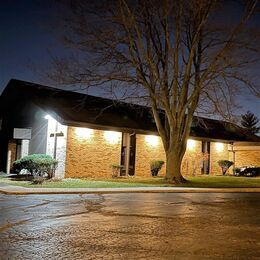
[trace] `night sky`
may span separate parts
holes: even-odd
[[[59,30],[60,26],[53,26],[55,23],[58,24],[60,19],[59,15],[61,11],[54,3],[47,0],[9,0],[0,2],[0,29],[1,33],[0,40],[0,94],[10,79],[13,78],[46,84],[45,80],[41,77],[31,68],[31,64],[37,64],[48,67],[50,61],[48,52],[59,55],[67,52],[60,42],[61,33]],[[256,114],[260,119],[260,104],[259,99],[248,94],[247,96],[240,97],[240,102],[244,108],[237,114],[250,110]]]
[[[53,24],[58,21],[58,11],[57,6],[47,0],[10,0],[8,1],[1,1],[0,8],[0,28],[1,32],[0,43],[0,93],[11,78],[43,83],[44,79],[40,78],[33,68],[36,67],[32,64],[38,64],[42,66],[48,66],[50,61],[49,56],[49,52],[54,53],[58,53],[62,52],[63,48],[59,41],[61,36]]]

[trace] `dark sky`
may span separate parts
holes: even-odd
[[[49,60],[48,50],[55,54],[60,54],[66,52],[59,41],[61,35],[55,25],[58,21],[60,11],[55,4],[51,3],[47,0],[9,0],[7,1],[0,1],[0,88],[0,94],[10,79],[13,78],[41,83],[45,83],[44,79],[40,78],[30,67],[30,63],[38,64],[42,66],[48,66]],[[238,100],[244,108],[240,111],[238,111],[238,114],[250,109],[253,112],[260,118],[260,102],[256,97],[249,95],[245,95]]]
[[[11,78],[38,82],[39,80],[37,74],[31,68],[31,63],[39,64],[48,66],[49,60],[48,51],[59,53],[62,47],[59,41],[60,36],[55,30],[55,26],[51,26],[57,18],[58,12],[57,8],[47,0],[9,0],[7,1],[0,1],[0,29],[1,33],[0,40],[0,93]]]

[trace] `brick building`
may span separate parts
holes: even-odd
[[[149,108],[143,106],[128,104],[107,99],[52,88],[23,81],[11,80],[2,94],[0,100],[0,170],[10,172],[13,161],[29,154],[40,153],[46,153],[56,158],[59,162],[55,175],[62,178],[77,177],[111,177],[111,164],[119,164],[123,166],[121,175],[150,176],[149,161],[156,159],[165,159],[162,143],[158,134]],[[244,166],[260,166],[260,138],[249,134],[236,125],[217,120],[194,117],[189,140],[187,144],[187,150],[182,163],[182,168],[184,175],[221,174],[217,161],[221,159],[228,159],[235,162],[235,167]],[[165,174],[165,168],[162,168],[161,175]]]

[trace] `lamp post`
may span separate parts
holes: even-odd
[[[233,174],[235,174],[235,166],[236,168],[235,163],[236,157],[235,156],[234,143],[232,142],[229,144],[231,145],[231,149],[233,157],[232,159],[233,161]]]

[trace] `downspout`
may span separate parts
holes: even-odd
[[[54,148],[53,157],[56,161],[57,153],[57,138],[58,126],[58,122],[56,121],[55,129],[54,138]]]
[[[235,161],[236,159],[234,147],[234,142],[232,142],[231,145],[231,149],[233,156],[232,160],[233,162],[233,176],[235,174],[236,162]]]

